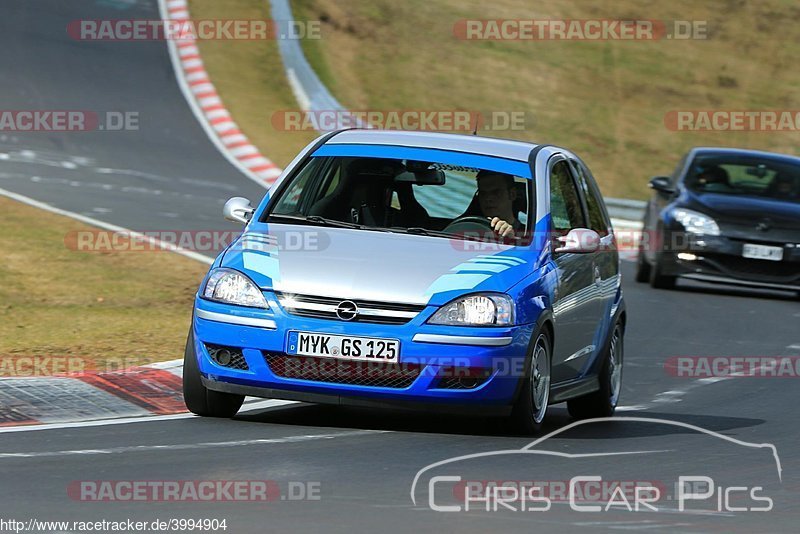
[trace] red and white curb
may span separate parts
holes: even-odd
[[[45,377],[13,377],[0,379],[0,427],[30,425],[76,421],[175,414],[186,412],[182,396],[182,361],[175,361],[111,372],[84,373],[72,375]]]
[[[224,105],[205,69],[195,37],[188,37],[180,40],[168,40],[167,42],[177,79],[187,101],[211,140],[225,157],[242,172],[250,178],[266,187],[270,187],[283,170],[265,156],[252,144],[234,121]],[[187,0],[158,0],[162,20],[189,21],[190,17]]]

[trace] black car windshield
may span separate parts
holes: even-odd
[[[310,158],[285,187],[281,189],[271,208],[262,221],[312,224],[466,239],[493,240],[501,239],[516,241],[528,234],[529,215],[532,211],[532,187],[529,179],[495,171],[427,161],[365,157],[322,156]]]
[[[694,161],[685,181],[686,186],[692,191],[768,198],[786,201],[800,202],[800,166],[772,159],[749,156],[721,155],[699,155]]]

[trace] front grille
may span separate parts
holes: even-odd
[[[474,389],[480,386],[486,382],[492,374],[492,368],[444,366],[440,369],[438,374],[440,377],[435,389],[465,390]]]
[[[351,300],[358,308],[358,314],[349,322],[363,322],[383,324],[405,324],[414,318],[426,306],[400,303],[360,300]],[[336,308],[347,299],[306,295],[291,295],[284,293],[275,293],[282,307],[289,313],[293,315],[333,320],[344,320],[336,314]]]
[[[420,374],[423,366],[419,364],[400,364],[381,362],[372,362],[288,355],[284,353],[263,352],[264,358],[271,371],[278,377],[329,383],[400,389],[409,388]]]
[[[783,283],[790,283],[800,281],[800,264],[796,262],[760,260],[720,254],[705,254],[704,259],[719,270],[731,275],[749,279],[755,279],[766,282]]]
[[[216,345],[206,343],[205,346],[210,356],[214,362],[223,367],[241,370],[249,370],[249,367],[240,348]]]

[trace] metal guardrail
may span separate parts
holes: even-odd
[[[612,218],[631,221],[641,221],[644,215],[644,211],[647,203],[645,201],[626,199],[611,198],[607,197],[605,200],[609,214]]]
[[[290,85],[301,108],[307,111],[347,111],[330,92],[318,77],[305,57],[299,39],[279,39],[278,43],[281,56]],[[644,201],[612,198],[605,198],[606,204],[611,218],[633,221],[641,221],[646,204]],[[294,20],[289,0],[269,0],[271,5],[271,15],[273,20]]]

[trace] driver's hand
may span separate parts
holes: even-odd
[[[494,232],[499,236],[505,238],[511,238],[515,237],[515,235],[512,224],[509,223],[503,220],[498,217],[491,218],[490,224]]]

